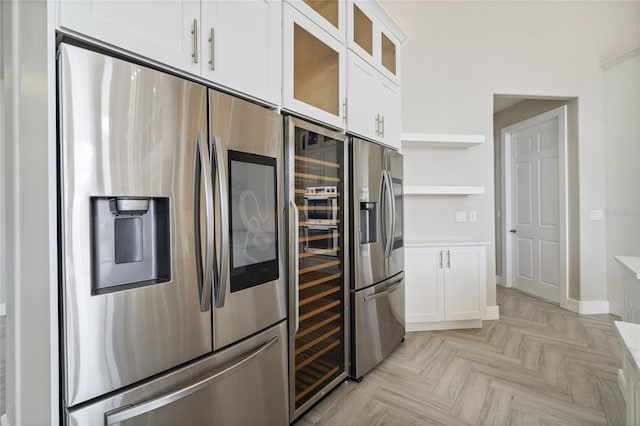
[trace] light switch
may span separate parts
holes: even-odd
[[[456,221],[457,222],[466,222],[467,220],[467,216],[466,211],[456,211],[455,215]]]
[[[469,213],[469,221],[472,222],[476,222],[477,220],[477,211],[473,210],[470,210]]]
[[[590,217],[592,221],[600,221],[604,220],[604,211],[602,210],[591,210],[590,213]]]

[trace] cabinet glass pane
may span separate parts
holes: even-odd
[[[343,228],[345,207],[344,202],[344,174],[343,142],[306,129],[295,128],[295,200],[300,212],[299,233],[299,301],[300,327],[295,339],[295,405],[297,409],[320,391],[346,369],[345,361],[344,298],[345,285],[344,268],[344,232]]]
[[[304,2],[312,8],[319,14],[323,17],[336,28],[340,27],[339,26],[338,14],[339,12],[339,4],[338,0],[304,0]]]
[[[294,98],[303,102],[321,109],[337,116],[339,115],[339,53],[335,51],[298,25],[294,23]]]
[[[396,73],[396,46],[385,34],[381,34],[382,61],[383,66],[395,75]]]
[[[353,24],[354,28],[354,41],[367,52],[371,55],[373,54],[373,39],[372,22],[358,7],[354,5],[354,20]]]

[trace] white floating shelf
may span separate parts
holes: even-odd
[[[402,133],[401,136],[402,147],[419,148],[466,148],[485,143],[485,135],[469,134],[436,134],[414,133]]]
[[[404,195],[476,195],[485,193],[485,186],[404,186]]]

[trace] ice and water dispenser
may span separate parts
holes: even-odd
[[[360,243],[365,244],[379,241],[378,240],[377,229],[377,203],[373,202],[360,202]]]
[[[100,294],[170,281],[171,277],[170,222],[170,209],[169,198],[161,197],[91,197],[92,243],[92,294]]]

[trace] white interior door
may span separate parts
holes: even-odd
[[[512,285],[526,292],[554,302],[562,303],[566,297],[566,166],[566,133],[563,107],[514,125],[509,130],[510,137],[506,138],[509,151],[510,178],[507,183],[510,187],[510,217],[507,238],[511,242],[507,246],[510,256]]]

